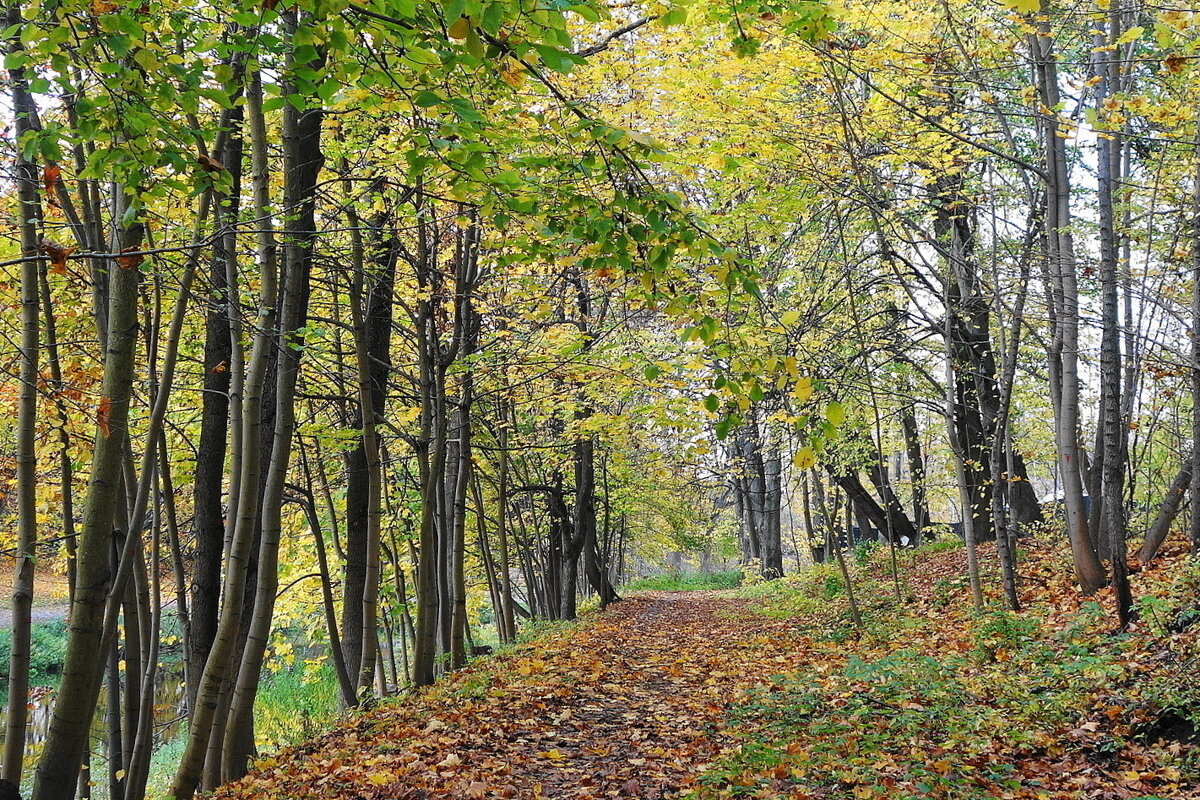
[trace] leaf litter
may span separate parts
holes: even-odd
[[[1187,573],[1180,553],[1140,572],[1144,620],[1132,634],[1116,637],[1098,602],[1078,595],[1058,549],[1034,548],[1023,566],[1025,615],[993,610],[973,619],[961,574],[961,551],[930,554],[906,566],[904,602],[886,599],[891,586],[864,566],[864,600],[877,622],[859,641],[847,635],[841,597],[820,595],[811,576],[764,587],[757,598],[712,592],[656,592],[632,597],[571,627],[474,663],[433,688],[380,704],[320,738],[259,762],[249,776],[216,792],[221,800],[256,798],[395,800],[505,798],[764,798],[827,799],[1183,800],[1200,797],[1195,778],[1200,756],[1194,734],[1157,737],[1155,726],[1186,700],[1164,675],[1194,675],[1199,625],[1176,633],[1160,619],[1173,602],[1195,603],[1195,587],[1168,576]],[[985,565],[995,566],[994,550],[984,553]]]

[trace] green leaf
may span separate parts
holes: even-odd
[[[644,374],[647,380],[652,381],[658,378],[662,373],[662,369],[654,364],[649,364],[644,369]]]
[[[7,70],[15,70],[24,68],[30,61],[29,57],[26,53],[19,51],[7,53],[4,59],[4,68]]]
[[[669,27],[683,24],[687,22],[688,16],[688,11],[686,7],[678,6],[674,6],[665,13],[660,16],[657,22],[663,27]]]
[[[428,108],[440,105],[444,103],[444,99],[435,92],[427,90],[419,91],[414,97],[413,101],[415,105],[421,108]]]
[[[716,432],[719,439],[724,439],[734,430],[743,424],[743,419],[738,414],[732,413],[722,419],[716,426]]]
[[[828,422],[835,427],[841,426],[845,420],[846,412],[843,404],[835,400],[829,403],[826,408],[825,415]]]
[[[599,22],[601,19],[601,13],[594,7],[587,4],[580,4],[567,9],[590,22]]]
[[[582,59],[575,55],[556,48],[545,45],[534,45],[543,64],[552,70],[561,74],[568,74],[576,64],[583,63]]]
[[[415,47],[410,47],[405,52],[405,57],[409,60],[419,65],[424,65],[428,66],[441,64],[441,57],[435,52],[427,49]]]

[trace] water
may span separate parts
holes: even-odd
[[[157,672],[153,706],[155,750],[174,740],[180,734],[186,711],[185,692],[182,671],[172,665]],[[40,754],[49,730],[53,709],[55,688],[50,686],[31,687],[26,738],[26,776],[29,776]],[[98,767],[106,762],[108,752],[104,713],[107,706],[107,690],[101,693],[100,703],[92,722],[90,739],[91,762]],[[104,798],[107,794],[107,785],[98,771],[94,776],[93,798]],[[4,703],[0,710],[0,743],[3,743],[7,701],[4,696]]]

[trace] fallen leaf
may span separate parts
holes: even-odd
[[[111,399],[105,395],[100,401],[97,412],[96,421],[97,426],[102,436],[107,439],[110,435],[110,424],[112,409]]]

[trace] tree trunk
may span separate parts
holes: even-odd
[[[1029,39],[1035,63],[1037,84],[1042,111],[1038,113],[1047,180],[1046,259],[1051,280],[1051,294],[1054,335],[1049,355],[1051,376],[1055,379],[1056,438],[1068,533],[1078,584],[1089,595],[1105,585],[1107,577],[1089,535],[1087,517],[1084,506],[1079,441],[1079,306],[1077,284],[1077,265],[1071,226],[1071,187],[1065,139],[1061,135],[1058,111],[1060,95],[1056,53],[1048,22],[1043,19]]]
[[[1192,315],[1190,335],[1191,343],[1192,437],[1190,493],[1193,509],[1190,517],[1189,534],[1193,556],[1200,554],[1200,500],[1200,444],[1200,105],[1197,109],[1197,132],[1195,146],[1196,168],[1192,215],[1191,257],[1192,261]],[[1142,561],[1148,560],[1143,547]]]
[[[1133,600],[1127,565],[1125,485],[1127,422],[1123,416],[1123,364],[1121,348],[1118,262],[1120,258],[1120,245],[1114,206],[1117,184],[1120,179],[1124,137],[1119,130],[1097,136],[1097,193],[1099,209],[1100,268],[1102,333],[1100,361],[1101,402],[1104,412],[1104,462],[1102,476],[1103,519],[1107,522],[1107,542],[1110,553],[1119,624],[1122,629],[1127,627],[1133,617]],[[1118,61],[1114,60],[1122,30],[1122,2],[1114,0],[1109,11],[1107,36],[1097,34],[1101,78],[1096,95],[1098,121],[1104,122],[1104,99],[1122,90]]]
[[[912,522],[907,516],[894,494],[889,492],[885,502],[889,505],[887,509],[874,499],[863,485],[858,475],[852,471],[840,475],[831,470],[830,474],[836,484],[844,490],[855,505],[863,514],[874,528],[885,533],[890,529],[897,538],[907,538],[911,541],[915,540],[917,532]],[[891,516],[891,523],[889,527],[889,508]]]
[[[233,461],[239,466],[237,505],[229,510],[231,533],[227,549],[221,608],[216,635],[200,678],[196,703],[188,729],[188,739],[169,794],[177,800],[191,798],[200,783],[219,706],[235,656],[243,614],[249,564],[259,520],[257,500],[262,477],[262,430],[264,394],[268,368],[276,345],[273,333],[277,323],[279,279],[274,240],[266,198],[267,144],[262,112],[261,79],[256,73],[247,96],[247,117],[251,133],[256,212],[260,227],[258,254],[260,282],[259,310],[250,360],[242,386],[242,430],[237,438],[242,452]]]
[[[901,420],[909,466],[909,471],[913,502],[913,523],[917,531],[922,532],[930,524],[930,520],[925,483],[925,460],[913,407],[907,404],[902,411]]]
[[[190,712],[195,706],[199,677],[216,633],[221,585],[221,569],[226,527],[224,496],[225,463],[230,422],[230,399],[231,377],[234,373],[233,336],[240,333],[240,309],[237,303],[236,283],[237,277],[236,242],[231,234],[218,239],[211,265],[210,282],[211,289],[205,322],[204,367],[200,430],[193,483],[195,552],[191,572],[191,626],[184,643],[188,669],[187,706]],[[230,119],[232,130],[227,146],[217,157],[230,173],[231,190],[220,204],[218,212],[223,226],[236,223],[239,205],[243,143],[240,134],[241,106]]]
[[[87,495],[84,506],[77,560],[77,586],[70,616],[71,626],[61,680],[47,737],[36,773],[33,792],[33,800],[71,800],[86,748],[89,729],[99,692],[102,663],[96,657],[101,650],[106,600],[114,578],[110,552],[117,505],[125,502],[121,477],[133,380],[138,326],[136,310],[140,271],[109,263],[107,271],[107,341],[102,392]],[[120,231],[115,250],[137,250],[143,241],[144,225],[136,221]],[[123,209],[127,199],[119,194],[117,205]]]
[[[16,147],[15,167],[22,263],[20,279],[21,316],[20,375],[16,437],[16,486],[18,513],[18,530],[12,584],[9,677],[1,776],[19,787],[22,779],[27,724],[31,637],[31,622],[37,537],[37,476],[36,467],[37,389],[39,369],[39,320],[40,274],[38,228],[41,218],[37,165],[23,155],[22,148]],[[25,67],[9,70],[12,107],[16,142],[35,129],[36,105],[30,92]],[[15,3],[8,8],[8,25],[19,27],[23,21],[20,6]],[[9,41],[9,53],[19,53],[24,50],[18,33]]]
[[[283,142],[285,160],[284,203],[292,212],[284,226],[284,272],[283,297],[278,337],[273,341],[277,354],[274,427],[270,457],[260,508],[261,537],[258,562],[258,577],[246,644],[238,671],[222,746],[221,777],[226,781],[242,778],[254,753],[253,709],[272,622],[278,586],[278,564],[285,485],[290,465],[295,424],[295,398],[311,289],[310,281],[316,237],[315,200],[317,183],[324,159],[321,147],[321,130],[324,112],[318,105],[299,112],[290,105],[284,109]],[[312,64],[296,65],[320,70],[325,60],[321,54]],[[295,15],[287,23],[293,31],[298,22]]]
[[[1153,560],[1169,533],[1172,525],[1178,514],[1189,489],[1193,484],[1193,460],[1191,455],[1185,457],[1184,462],[1162,500],[1155,518],[1146,535],[1137,557],[1145,564]]]

